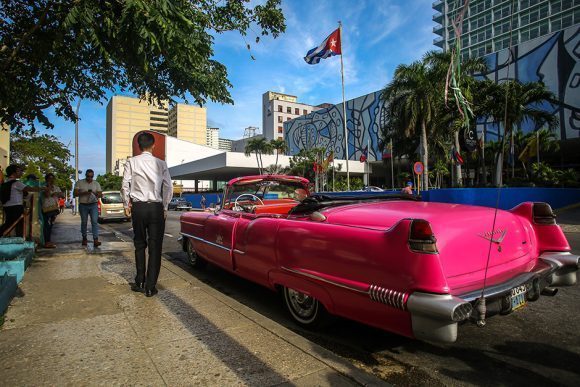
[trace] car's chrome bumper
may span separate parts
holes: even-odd
[[[487,287],[484,291],[480,289],[456,296],[448,294],[435,294],[416,292],[410,295],[406,304],[407,310],[411,313],[413,333],[417,339],[447,342],[454,342],[457,337],[457,329],[458,323],[470,318],[480,320],[499,313],[506,314],[512,312],[509,300],[512,289],[521,286],[526,286],[527,291],[525,296],[527,301],[535,301],[543,294],[554,295],[557,291],[552,287],[573,285],[577,283],[577,278],[580,267],[580,256],[564,252],[549,252],[542,254],[539,258],[538,265],[530,272],[521,274],[505,282]],[[474,310],[478,299],[483,295],[485,299],[485,307],[481,316],[482,309]]]

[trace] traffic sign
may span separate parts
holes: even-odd
[[[415,174],[420,175],[423,173],[424,169],[423,163],[421,162],[415,162],[413,168]]]

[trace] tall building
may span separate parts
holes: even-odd
[[[194,106],[182,104],[177,104],[169,109],[167,104],[161,107],[152,106],[145,101],[138,98],[122,96],[113,96],[107,105],[106,130],[106,171],[110,173],[122,174],[126,160],[132,155],[132,140],[135,134],[144,130],[153,130],[186,141],[201,145],[206,145],[206,109]]]
[[[313,106],[297,102],[297,97],[290,95],[268,91],[263,94],[262,119],[262,134],[267,140],[280,139],[284,139],[284,128],[283,123],[287,121],[309,113],[319,108]]]
[[[470,2],[463,21],[461,38],[462,56],[479,57],[508,48],[510,45],[515,46],[530,40],[552,33],[561,31],[575,24],[580,23],[580,0],[479,0]],[[438,0],[433,3],[433,8],[436,12],[432,19],[438,24],[433,28],[433,32],[440,36],[434,39],[434,44],[445,51],[449,51],[455,46],[455,33],[451,22],[462,9],[464,1],[450,0]]]
[[[206,132],[206,145],[215,149],[219,149],[219,128],[213,128],[207,127]]]
[[[169,122],[168,135],[175,137],[181,140],[188,141],[200,145],[206,145],[206,141],[207,113],[206,108],[191,105],[181,104],[176,104],[169,112]]]
[[[127,157],[132,155],[132,140],[134,135],[140,131],[145,130],[154,130],[163,133],[167,133],[168,129],[168,113],[167,106],[159,107],[149,105],[146,101],[131,97],[121,96],[113,96],[110,100],[107,106],[106,121],[106,171],[120,173]]]

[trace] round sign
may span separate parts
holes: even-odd
[[[420,175],[423,173],[424,169],[423,163],[421,162],[418,162],[414,163],[413,169],[415,173],[415,174]]]

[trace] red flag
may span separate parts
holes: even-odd
[[[359,160],[360,160],[361,164],[362,163],[366,162],[368,157],[368,146],[365,146],[365,148],[363,150]]]

